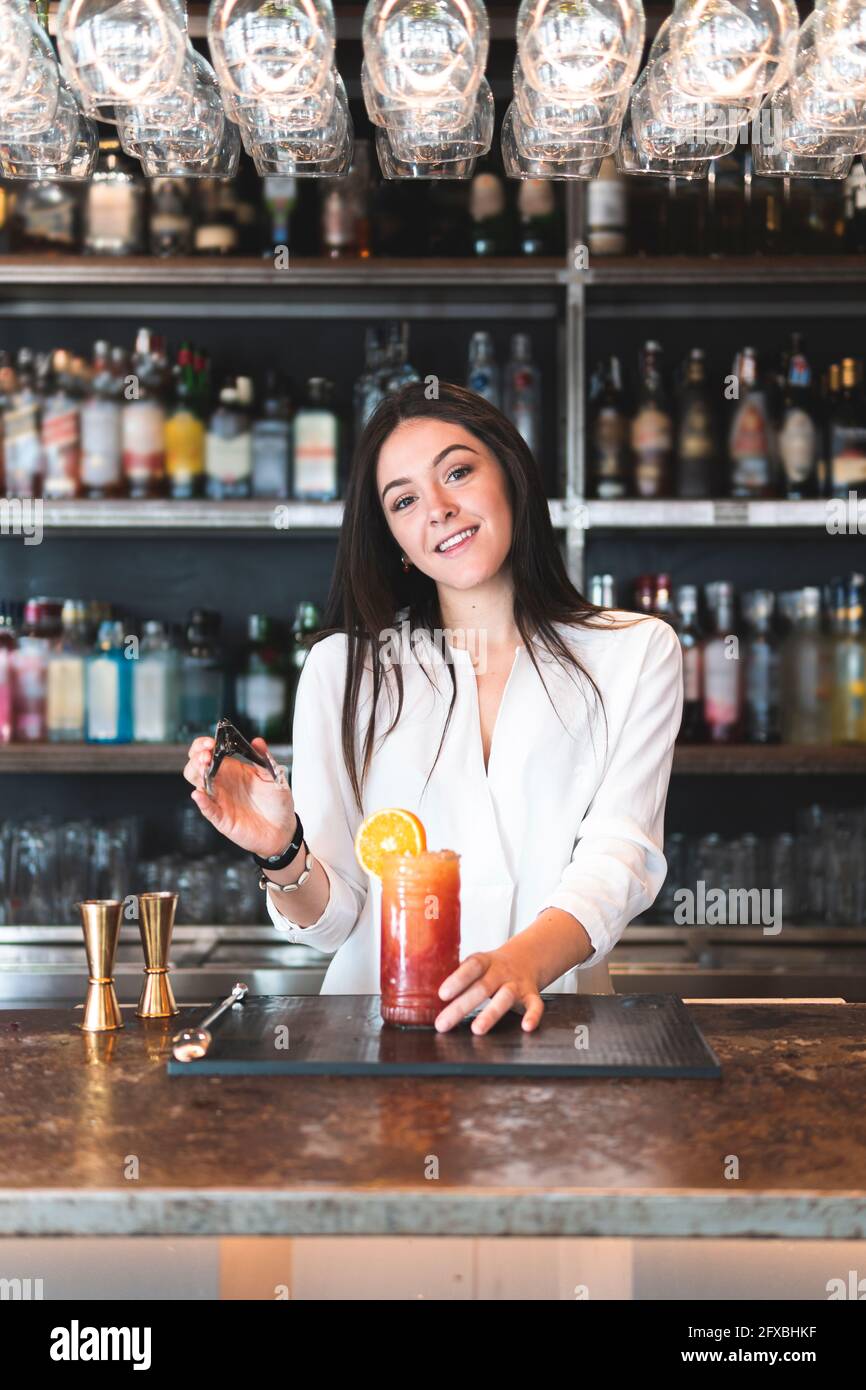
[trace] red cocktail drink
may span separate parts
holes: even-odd
[[[381,1016],[387,1024],[430,1027],[445,1004],[438,996],[439,986],[459,965],[460,935],[460,855],[449,850],[411,854],[386,853],[382,859],[381,950]]]

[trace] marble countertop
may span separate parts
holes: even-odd
[[[125,1030],[110,1035],[84,1035],[76,1027],[80,1009],[10,1009],[0,1015],[0,1235],[374,1235],[747,1236],[866,1238],[866,1004],[738,1001],[688,1004],[723,1066],[722,1080],[309,1077],[168,1077],[165,1066],[172,1034],[202,1010],[187,1008],[170,1021],[143,1023],[124,1007]]]

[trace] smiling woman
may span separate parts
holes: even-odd
[[[606,959],[628,922],[652,903],[665,878],[664,807],[682,704],[681,655],[675,631],[660,620],[596,607],[583,598],[568,579],[535,460],[509,419],[474,392],[442,383],[434,400],[416,383],[383,402],[367,424],[353,462],[328,607],[301,673],[295,705],[290,815],[249,768],[236,768],[222,787],[226,807],[195,799],[217,828],[273,861],[264,868],[269,914],[281,933],[332,955],[323,992],[376,994],[379,986],[380,884],[369,886],[354,854],[354,840],[362,820],[379,808],[399,805],[424,821],[429,845],[460,854],[462,961],[441,985],[438,1028],[447,1030],[483,1004],[472,1030],[483,1033],[511,1008],[524,1012],[523,1028],[536,1028],[543,1012],[541,990],[611,992]]]

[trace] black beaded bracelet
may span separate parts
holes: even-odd
[[[285,851],[278,855],[263,858],[253,853],[252,857],[257,865],[262,869],[274,871],[279,871],[289,866],[296,856],[304,840],[304,832],[300,817],[296,811],[297,823],[296,832],[290,844]]]

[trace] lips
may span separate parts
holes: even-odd
[[[473,539],[479,528],[477,525],[476,526],[462,528],[463,531],[471,532],[471,534],[467,535],[460,541],[444,550],[434,548],[434,552],[441,555],[448,555],[461,550]],[[457,531],[451,536],[461,535],[461,531]],[[446,541],[451,539],[451,537],[445,537]],[[445,542],[439,542],[440,546]]]

